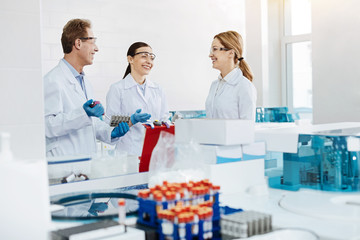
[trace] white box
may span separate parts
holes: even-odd
[[[252,186],[261,185],[265,185],[264,166],[264,159],[257,159],[255,160],[234,162],[221,164],[216,164],[208,165],[208,174],[210,181],[214,184],[221,186],[220,192],[224,194],[240,193],[244,192]]]
[[[261,123],[257,123],[255,127],[255,141],[262,141],[266,142],[267,151],[283,152],[296,153],[298,144],[299,129],[297,125],[292,124],[284,123],[286,124],[280,123],[276,123],[272,124],[267,123],[265,124]]]
[[[240,161],[242,160],[242,145],[231,145],[227,146],[223,145],[205,145],[201,144],[199,145],[200,147],[201,155],[204,156],[205,162],[208,164],[219,164],[231,162]]]
[[[254,142],[256,143],[246,144],[242,145],[242,148],[243,160],[262,159],[260,158],[265,159],[266,151],[266,146],[265,142]]]
[[[254,122],[250,120],[230,119],[180,119],[175,122],[175,138],[177,143],[183,142],[188,143],[192,141],[202,144],[236,145],[241,144],[248,144],[254,142]]]
[[[337,131],[355,128],[360,128],[360,122],[343,122],[339,123],[335,123],[314,125],[307,125],[299,126],[289,123],[255,123],[255,141],[265,141],[266,145],[267,151],[282,152],[293,153],[297,153],[298,147],[298,142],[299,134],[319,134],[326,135],[328,131]]]
[[[264,159],[266,154],[265,142],[255,142],[255,143],[239,145],[207,145],[201,144],[200,147],[203,155],[206,156],[206,162],[210,164],[220,164],[239,161],[258,159]]]

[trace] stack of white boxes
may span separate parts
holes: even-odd
[[[230,193],[245,192],[250,186],[262,185],[265,183],[264,174],[264,159],[266,151],[264,142],[254,142],[254,122],[248,120],[226,119],[180,119],[175,122],[175,138],[177,143],[184,143],[195,142],[200,144],[205,154],[211,158],[207,167],[208,175],[211,181],[221,186],[221,193]]]

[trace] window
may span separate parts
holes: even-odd
[[[287,78],[292,81],[292,108],[312,108],[312,91],[311,52],[311,41],[303,41],[305,42],[289,43],[286,45],[287,61]]]
[[[282,56],[282,67],[283,89],[285,93],[283,96],[287,105],[292,112],[296,112],[297,109],[312,109],[312,82],[311,41],[311,4],[310,0],[283,0],[283,11],[284,15],[283,20],[283,32],[281,40]]]
[[[285,31],[285,35],[294,35],[307,34],[311,33],[311,5],[310,0],[284,0],[284,17],[285,21],[284,23]]]

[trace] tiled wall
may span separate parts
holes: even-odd
[[[126,54],[129,46],[135,41],[144,41],[151,45],[156,56],[155,65],[148,78],[159,83],[165,90],[168,98],[170,110],[183,110],[204,109],[206,99],[211,82],[217,78],[219,72],[212,69],[211,62],[208,56],[213,36],[221,31],[235,30],[244,35],[244,0],[229,0],[225,1],[217,0],[150,0],[123,1],[113,0],[90,1],[84,0],[42,0],[43,24],[43,38],[42,42],[43,58],[43,74],[47,73],[63,57],[60,39],[63,27],[67,21],[73,18],[86,18],[92,20],[94,33],[98,38],[97,44],[100,50],[95,57],[94,64],[84,69],[95,89],[95,93],[99,100],[105,104],[106,94],[111,84],[122,79],[127,65]]]

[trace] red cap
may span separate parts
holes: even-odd
[[[159,192],[155,193],[154,192],[154,197],[155,201],[162,201],[163,197],[163,195]]]
[[[220,186],[218,185],[213,185],[212,188],[214,190],[220,190]]]
[[[175,218],[175,215],[170,212],[168,215],[168,220],[173,222]]]
[[[180,193],[180,198],[184,198],[184,191],[182,189],[178,192]]]
[[[150,190],[148,189],[144,190],[140,190],[138,193],[138,196],[142,198],[148,198],[150,194]]]
[[[125,199],[121,198],[118,200],[118,206],[125,206]]]
[[[168,191],[168,187],[164,186],[162,186],[160,190],[161,190],[162,193],[166,193],[164,192]]]
[[[190,222],[194,221],[194,213],[190,212],[188,214],[188,220],[187,218],[188,222]]]
[[[199,220],[201,220],[205,218],[204,212],[200,210],[199,210],[197,214],[198,214]]]
[[[186,215],[184,214],[180,214],[178,217],[178,223],[185,223],[186,221]]]

